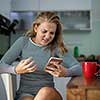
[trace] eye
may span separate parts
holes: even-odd
[[[54,32],[49,32],[53,35],[56,33]]]
[[[47,30],[42,30],[42,33],[47,33]]]

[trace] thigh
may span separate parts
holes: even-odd
[[[42,88],[41,88],[35,97],[34,100],[63,100],[61,95],[60,94],[55,88],[49,87],[44,87]]]
[[[20,99],[21,100],[34,100],[34,97],[30,96],[26,96]]]

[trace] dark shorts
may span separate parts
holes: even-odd
[[[35,97],[36,94],[34,94],[22,93],[23,94],[16,95],[15,99],[13,100],[19,100],[26,96],[31,96]]]

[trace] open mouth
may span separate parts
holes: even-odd
[[[47,39],[41,39],[46,43],[48,43],[50,41]]]

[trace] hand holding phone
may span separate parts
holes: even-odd
[[[53,62],[55,62],[59,64],[63,62],[63,59],[62,58],[52,57],[48,60],[47,66],[48,65],[49,65]]]
[[[63,61],[63,59],[61,58],[51,57],[48,61],[46,65],[44,70],[50,74],[54,76],[58,76],[62,74],[62,68],[63,68],[61,64]]]

